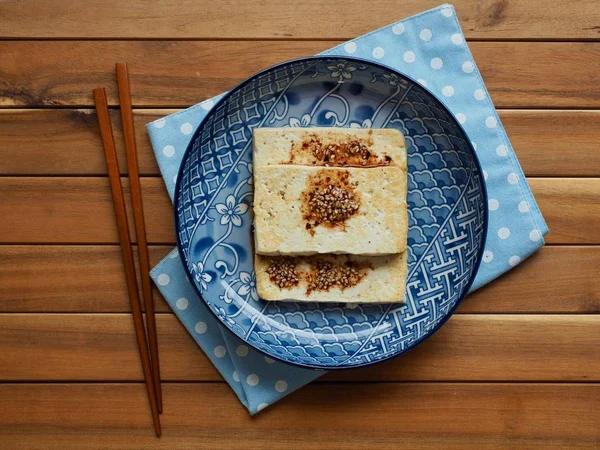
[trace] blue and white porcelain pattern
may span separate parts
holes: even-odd
[[[237,336],[272,357],[301,366],[326,369],[356,367],[391,358],[413,347],[430,335],[448,318],[469,289],[481,260],[486,233],[487,209],[484,180],[470,142],[454,116],[430,93],[419,84],[393,70],[368,61],[345,57],[314,57],[282,64],[257,74],[224,96],[201,124],[193,137],[183,160],[175,194],[177,232],[180,255],[197,290],[213,313]],[[261,301],[257,296],[253,266],[251,225],[252,177],[251,143],[252,129],[258,127],[326,126],[376,128],[397,128],[406,136],[409,152],[409,272],[405,305],[326,305]]]

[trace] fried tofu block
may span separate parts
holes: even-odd
[[[345,166],[364,167],[386,165],[407,169],[407,149],[404,137],[400,131],[393,129],[320,128],[256,128],[253,132],[253,163],[255,167],[286,164],[315,166]]]
[[[386,255],[404,252],[406,248],[408,226],[407,209],[407,173],[399,167],[389,166],[365,169],[359,168],[318,167],[284,165],[254,167],[255,252],[262,255],[305,255],[331,253],[337,254],[376,255]]]
[[[407,254],[404,252],[396,255],[380,256],[331,255],[322,255],[291,257],[275,257],[255,255],[255,269],[258,295],[265,300],[309,302],[383,303],[404,303],[407,272]]]

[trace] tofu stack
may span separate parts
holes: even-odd
[[[407,213],[407,154],[405,140],[399,131],[391,129],[376,130],[336,128],[256,128],[253,134],[253,157],[255,236],[255,269],[259,296],[266,300],[372,303],[403,302],[407,267],[406,248],[408,224]]]

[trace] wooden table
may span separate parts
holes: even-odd
[[[273,448],[454,448],[458,449],[525,448],[600,448],[600,7],[597,1],[456,0],[457,12],[477,62],[551,230],[544,249],[502,278],[468,298],[447,325],[426,344],[402,357],[374,367],[330,374],[251,418],[160,297],[155,293],[164,385],[163,438],[154,437],[131,320],[107,176],[91,95],[92,87],[107,86],[111,105],[118,103],[113,63],[124,60],[130,65],[148,234],[153,262],[159,261],[174,244],[171,208],[146,136],[143,124],[232,87],[257,70],[286,59],[312,54],[345,40],[436,5],[439,0],[367,1],[183,0],[164,2],[80,0],[76,2],[34,1],[0,3],[0,421],[1,448]],[[121,131],[116,132],[122,170],[126,169]],[[113,124],[121,125],[113,109]]]

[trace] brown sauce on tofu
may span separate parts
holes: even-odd
[[[310,270],[305,276],[308,284],[306,294],[309,295],[314,291],[329,291],[332,287],[336,287],[343,291],[347,288],[355,286],[367,275],[366,266],[362,266],[356,263],[347,261],[342,264],[316,259],[310,266]]]
[[[321,170],[309,178],[308,185],[302,196],[302,211],[306,229],[314,236],[314,227],[321,225],[330,227],[343,226],[348,219],[359,212],[360,206],[360,195],[354,189],[357,184],[351,182],[349,171],[331,171]]]
[[[293,258],[287,257],[276,257],[270,258],[270,262],[266,271],[269,276],[271,282],[277,285],[281,289],[295,287],[299,282],[299,274],[296,267],[296,262]]]
[[[312,157],[309,164],[321,166],[340,167],[372,167],[387,166],[392,163],[392,158],[388,155],[380,157],[371,150],[373,143],[371,137],[367,140],[363,139],[351,139],[335,143],[324,144],[315,134],[308,136],[301,144],[292,144],[290,156],[289,164],[293,164],[297,156],[309,153]]]

